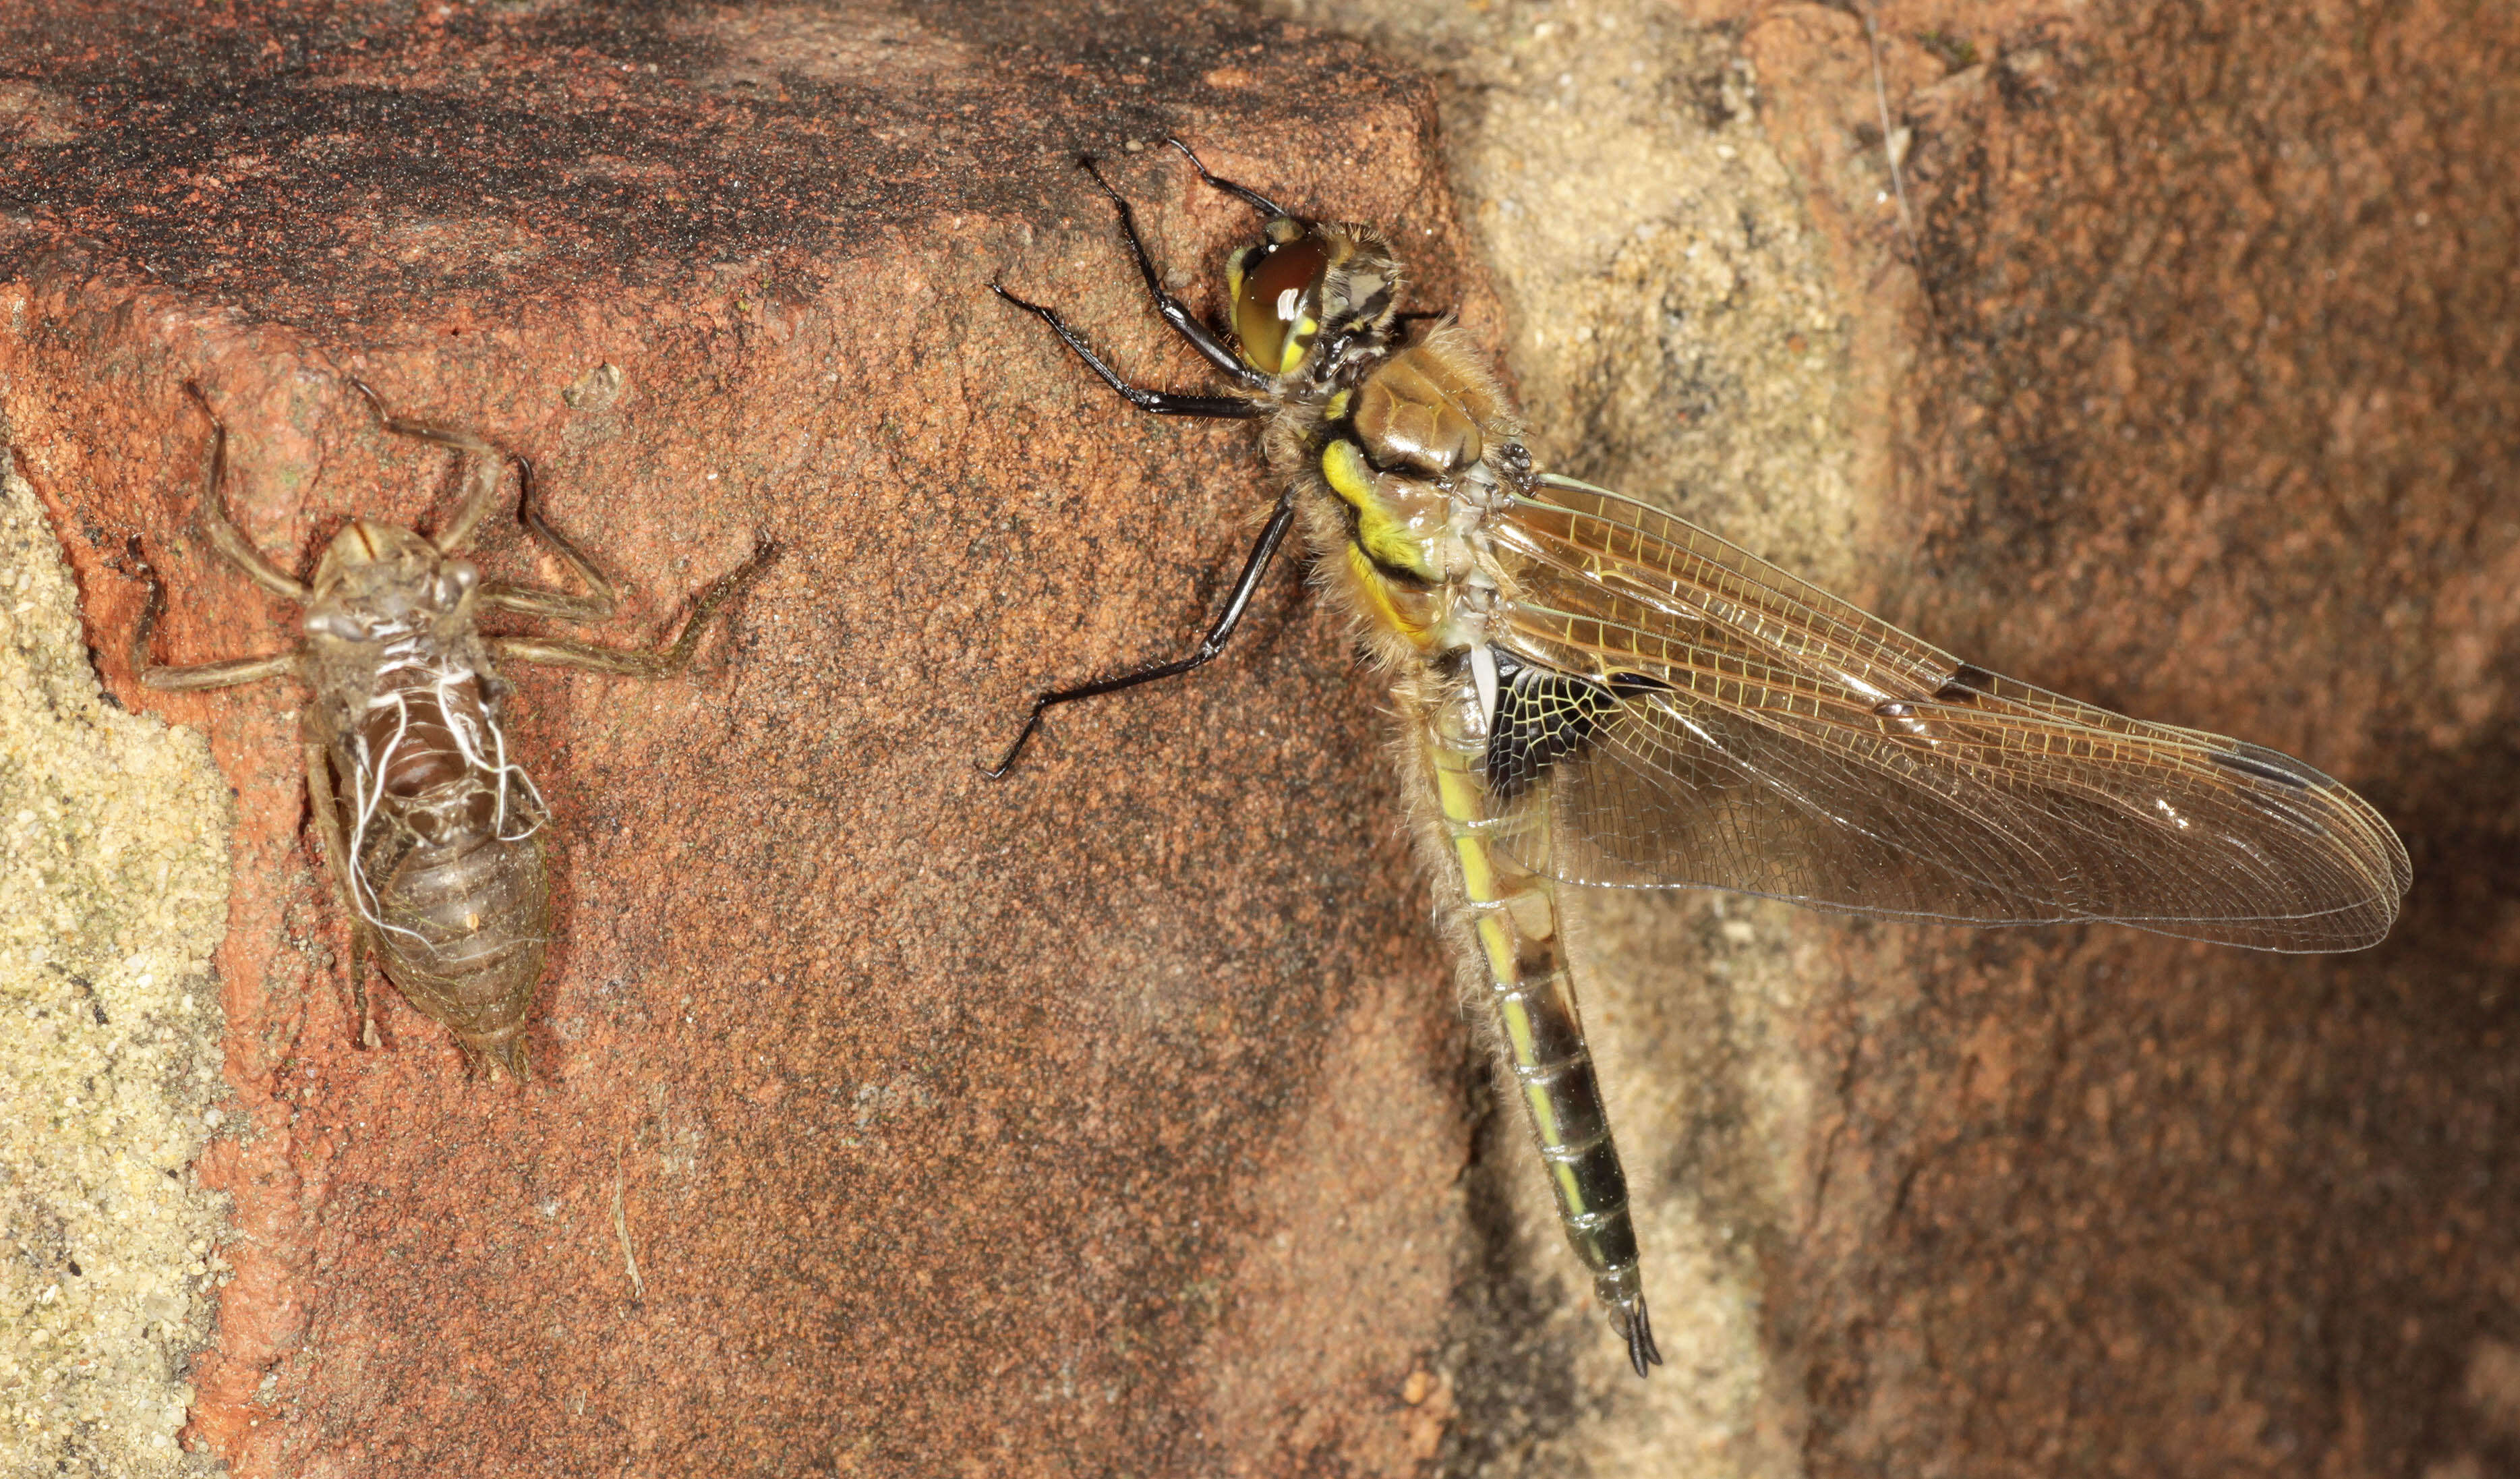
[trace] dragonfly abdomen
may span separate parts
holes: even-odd
[[[505,837],[485,828],[419,845],[403,855],[388,875],[371,881],[382,925],[374,935],[386,973],[416,1008],[451,1030],[470,1060],[487,1056],[520,1079],[526,1076],[522,1035],[541,970],[549,933],[548,887],[541,836]],[[470,813],[488,809],[476,804],[464,807]]]
[[[549,937],[549,905],[540,797],[506,757],[497,715],[474,676],[434,680],[429,673],[461,673],[463,665],[432,646],[415,672],[394,673],[371,700],[359,731],[335,744],[336,801],[349,852],[351,901],[369,929],[384,970],[415,1008],[452,1031],[470,1061],[492,1060],[522,1080],[527,1071],[522,1038]]]
[[[1488,719],[1475,682],[1463,682],[1425,719],[1422,745],[1447,853],[1440,865],[1457,879],[1507,1064],[1548,1172],[1562,1229],[1596,1284],[1596,1293],[1620,1322],[1639,1372],[1659,1359],[1647,1325],[1624,1172],[1585,1037],[1564,954],[1553,883],[1530,865],[1546,863],[1546,811],[1516,815],[1509,848],[1501,834],[1508,816],[1488,781]]]

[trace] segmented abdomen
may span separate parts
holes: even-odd
[[[415,1008],[452,1030],[470,1058],[490,1055],[520,1077],[525,1072],[521,1037],[549,937],[548,886],[540,833],[544,810],[528,781],[507,759],[494,716],[473,678],[387,688],[372,702],[355,735],[335,744],[342,817],[355,871],[353,907],[367,925],[387,974]]]
[[[519,1038],[541,969],[548,934],[547,883],[540,836],[506,841],[486,831],[463,835],[451,843],[414,847],[386,878],[373,879],[379,912],[388,926],[378,933],[385,970],[415,1007],[452,1030],[469,1052],[492,1053],[513,1068],[521,1067],[514,1043]]]
[[[1539,1145],[1568,1240],[1594,1277],[1598,1297],[1625,1321],[1636,1319],[1642,1287],[1624,1175],[1584,1036],[1564,955],[1552,881],[1529,865],[1545,865],[1548,854],[1546,807],[1515,815],[1510,839],[1502,834],[1508,822],[1487,780],[1488,722],[1475,684],[1465,680],[1422,719],[1421,746],[1446,850],[1436,865],[1458,881],[1508,1067]]]

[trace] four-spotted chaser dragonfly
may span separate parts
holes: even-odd
[[[1564,1230],[1642,1375],[1660,1359],[1649,1327],[1623,1173],[1577,1011],[1555,898],[1559,883],[1731,889],[1877,917],[1986,925],[2098,920],[2271,951],[2359,950],[2382,939],[2411,879],[2408,854],[2384,819],[2353,792],[2290,756],[2224,737],[2131,719],[1964,663],[1680,518],[1608,490],[1536,469],[1509,400],[1456,322],[1401,313],[1402,265],[1373,227],[1310,220],[1210,171],[1173,140],[1203,180],[1259,211],[1263,234],[1228,259],[1232,335],[1211,330],[1163,288],[1124,200],[1091,164],[1161,317],[1230,381],[1226,394],[1181,394],[1133,386],[1051,308],[996,291],[1048,325],[1113,390],[1152,414],[1261,421],[1265,457],[1283,489],[1221,613],[1190,655],[1043,695],[992,775],[1004,776],[1053,706],[1190,672],[1221,651],[1298,519],[1328,595],[1391,677],[1407,754],[1402,780],[1451,947],[1492,1006],[1506,1068],[1525,1106]]]

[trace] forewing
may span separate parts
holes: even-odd
[[[1589,485],[1551,476],[1492,527],[1501,546],[1525,561],[1506,606],[1510,648],[1545,668],[1589,680],[1611,697],[1580,746],[1550,765],[1534,798],[1554,816],[1553,872],[1575,881],[1637,886],[1718,886],[1872,914],[1984,923],[2113,920],[2181,935],[2288,952],[2359,949],[2383,937],[2411,877],[2403,845],[2368,804],[2316,770],[2275,752],[2214,735],[2140,722],[1974,668],[1671,515]],[[1563,709],[1564,694],[1525,685]]]

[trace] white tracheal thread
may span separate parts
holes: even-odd
[[[523,841],[540,829],[546,806],[528,774],[506,758],[504,732],[483,708],[475,715],[474,706],[451,702],[456,689],[477,677],[468,668],[451,665],[431,669],[421,657],[416,637],[386,647],[387,660],[379,665],[379,675],[409,669],[428,670],[441,714],[468,769],[490,772],[498,779],[494,835],[502,842]],[[380,751],[371,753],[362,730],[351,737],[357,751],[357,776],[353,778],[357,806],[347,850],[354,910],[370,925],[429,945],[426,935],[383,919],[373,886],[359,868],[366,832],[383,794],[385,773],[410,725],[406,690],[395,687],[369,699],[370,711],[391,706],[397,714],[396,731]],[[535,821],[518,833],[505,832],[511,778],[530,799]]]
[[[354,909],[373,927],[406,936],[424,945],[431,943],[418,931],[386,921],[361,865],[367,829],[384,789],[383,767],[369,752],[364,735],[353,735],[352,741],[358,751],[356,773],[353,778],[358,802],[348,845],[347,869]],[[397,694],[388,698],[371,699],[371,709],[390,700],[398,709],[397,731],[384,749],[388,759],[403,737],[408,724],[408,708]]]

